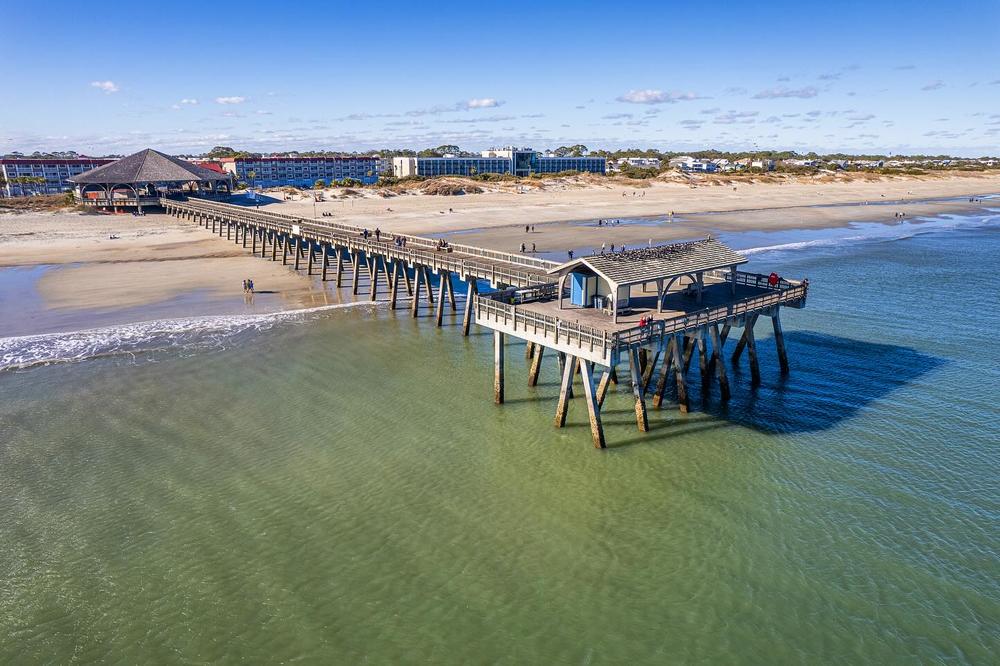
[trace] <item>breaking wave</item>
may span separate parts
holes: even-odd
[[[268,330],[279,324],[303,322],[331,310],[361,307],[375,309],[382,304],[367,302],[357,302],[262,314],[206,316],[149,321],[68,332],[0,338],[0,372],[25,369],[41,365],[78,362],[90,359],[113,356],[130,356],[171,349],[202,349],[222,347],[232,337],[245,332]]]

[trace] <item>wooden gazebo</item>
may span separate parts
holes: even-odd
[[[152,149],[147,149],[68,179],[75,185],[74,193],[77,201],[83,205],[98,208],[110,208],[116,211],[120,208],[136,208],[140,213],[144,207],[157,206],[161,197],[195,197],[213,199],[228,199],[231,193],[231,182],[227,175],[188,162]]]

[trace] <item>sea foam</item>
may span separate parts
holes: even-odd
[[[244,331],[262,331],[284,323],[302,322],[328,311],[362,307],[372,309],[382,304],[358,302],[322,306],[263,314],[206,316],[146,321],[75,331],[0,338],[0,372],[58,363],[78,362],[94,358],[143,354],[160,350],[187,348],[207,348],[223,346],[226,340]]]

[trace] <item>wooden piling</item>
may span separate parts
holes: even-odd
[[[252,243],[251,254],[254,255],[256,254],[257,242],[257,235],[256,228],[253,232],[252,237]]]
[[[582,366],[582,375],[584,390],[584,396],[587,404],[592,437],[595,448],[602,449],[607,448],[601,418],[601,407],[597,400],[594,382],[594,363],[590,361],[585,361]],[[540,356],[542,347],[540,346],[536,355]]]
[[[499,331],[494,331],[495,371],[494,389],[495,395],[495,404],[500,405],[504,403],[504,342],[505,334]]]
[[[300,236],[295,238],[294,255],[294,270],[298,272],[300,265],[300,257],[302,249],[301,247],[302,243],[302,237]]]
[[[525,346],[525,359],[529,360],[533,359],[535,343],[528,341]]]
[[[572,393],[573,373],[575,365],[575,358],[569,355],[568,358],[564,358],[562,365],[562,378],[560,387],[560,391],[555,419],[555,426],[560,428],[565,426],[569,400],[573,397]]]
[[[644,392],[648,390],[649,384],[657,366],[657,364],[660,358],[660,350],[655,350],[647,363],[642,377],[643,385],[643,390]]]
[[[720,389],[720,396],[723,401],[727,401],[731,398],[730,388],[724,362],[721,357],[723,350],[721,336],[719,332],[718,324],[713,324],[709,329],[712,346],[712,363],[715,369],[719,383]]]
[[[462,335],[467,337],[470,332],[474,297],[477,293],[477,286],[476,279],[468,275],[467,280],[468,283],[466,301],[464,305]]]
[[[776,308],[774,313],[771,318],[777,354],[782,375],[789,375],[789,365],[783,336],[783,332],[780,320],[779,312]]]
[[[641,375],[640,370],[640,363],[639,350],[631,349],[629,352],[629,364],[635,404],[635,412],[638,430],[641,432],[647,432],[649,428]]]
[[[355,249],[351,254],[352,266],[352,294],[357,295],[359,292],[359,287],[360,263],[361,259],[359,250]]]
[[[307,263],[307,275],[310,276],[312,275],[314,259],[314,245],[312,241],[307,241],[306,245],[308,254]]]
[[[433,306],[435,301],[433,292],[431,276],[431,269],[427,266],[422,266],[424,282],[426,288],[428,305]]]
[[[699,362],[699,367],[701,379],[701,390],[704,395],[709,392],[711,385],[708,363],[708,358],[704,331],[698,331],[696,343],[698,348]]]
[[[389,280],[390,300],[390,309],[394,311],[397,307],[397,299],[399,284],[399,262],[397,260],[392,262],[392,272]]]
[[[445,305],[447,298],[447,292],[448,272],[444,269],[439,269],[439,290],[436,314],[436,326],[442,326],[444,305]]]
[[[415,319],[418,315],[419,306],[420,300],[420,294],[423,274],[421,267],[417,266],[415,269],[414,275],[413,296],[411,304],[411,316]]]
[[[327,277],[329,262],[329,249],[330,249],[328,244],[321,244],[322,259],[321,276],[321,282],[327,282]]]
[[[246,250],[247,244],[247,227],[246,225],[242,225],[242,248]]]
[[[377,297],[379,278],[379,273],[378,263],[379,259],[378,255],[373,255],[368,258],[369,263],[370,281],[371,286],[370,293],[370,300],[375,301]]]
[[[457,312],[457,306],[454,291],[454,287],[450,271],[442,271],[442,278],[445,282],[447,287],[447,292],[450,305],[452,312]]]
[[[560,375],[564,373],[566,369],[565,367],[572,357],[568,357],[566,353],[562,352],[558,352],[557,356]],[[573,398],[573,387],[572,382],[573,372],[573,368],[570,368],[570,374],[571,380],[568,389],[570,398]]]
[[[613,374],[613,368],[609,367],[602,375],[602,376],[597,389],[597,403],[599,407],[603,406]]]
[[[653,404],[654,408],[659,409],[662,404],[670,369],[673,364],[673,351],[675,343],[675,338],[671,337],[667,345],[657,382],[653,396]]]
[[[282,266],[287,265],[288,253],[288,236],[283,234],[280,237],[282,252]]]
[[[346,250],[341,248],[338,246],[334,246],[337,261],[336,266],[335,281],[335,285],[338,289],[342,286],[343,280],[343,271],[344,257],[343,255]]]
[[[682,333],[675,336],[675,342],[673,346],[673,360],[675,371],[675,375],[679,408],[681,413],[688,413],[689,407],[683,362],[680,351],[684,344],[684,337]]]
[[[749,359],[751,374],[751,382],[752,386],[757,386],[761,383],[758,357],[755,342],[754,332],[753,330],[757,320],[757,314],[751,316],[746,325],[744,331]]]
[[[545,347],[542,345],[537,345],[529,370],[528,379],[528,387],[535,387],[537,384],[538,378],[540,371]]]
[[[269,232],[266,230],[262,230],[261,235],[261,258],[265,258],[266,249],[267,245],[267,239],[269,235],[272,237],[272,245],[273,243],[273,232]]]

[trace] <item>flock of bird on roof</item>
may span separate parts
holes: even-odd
[[[623,246],[621,251],[608,253],[602,252],[598,254],[595,250],[595,255],[605,257],[614,261],[633,261],[668,258],[672,258],[679,254],[691,252],[699,244],[712,239],[708,238],[700,240],[674,243],[642,248],[627,249]]]

